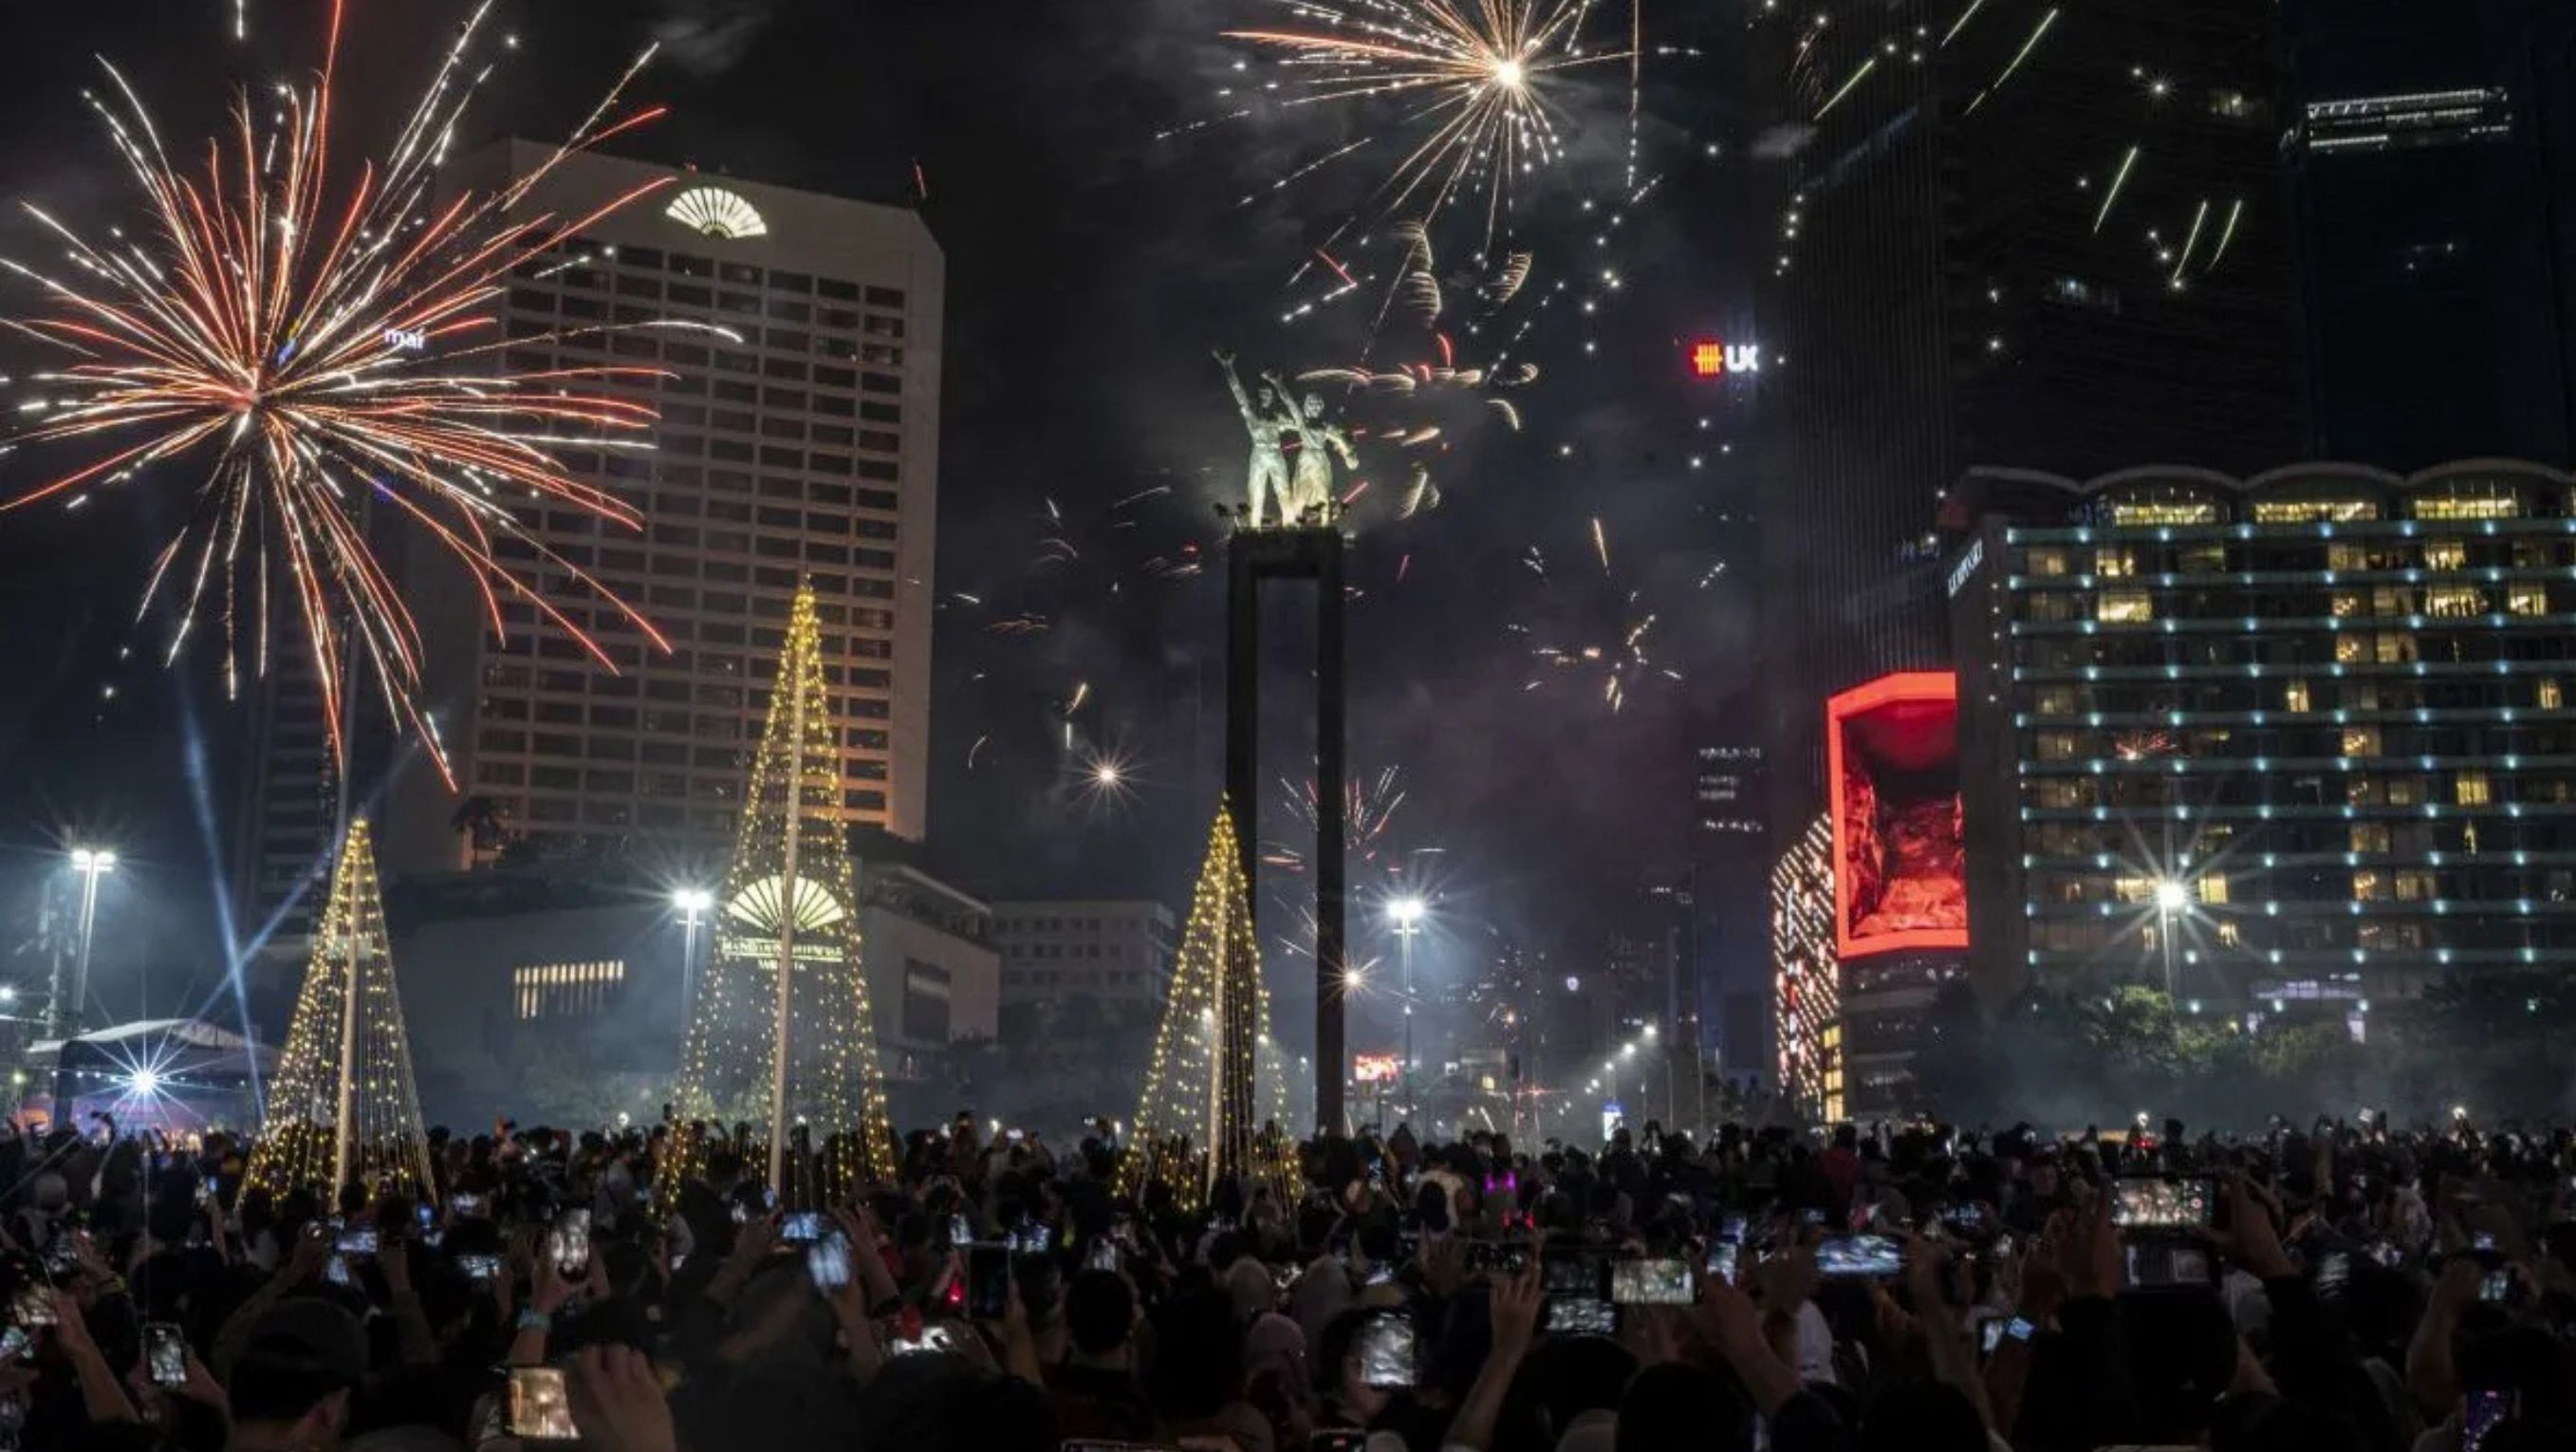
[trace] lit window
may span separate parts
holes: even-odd
[[[2152,596],[2145,591],[2126,591],[2122,592],[2105,592],[2098,601],[2097,619],[2103,623],[2140,623],[2153,621],[2155,614]]]
[[[2284,709],[2293,712],[2306,712],[2312,709],[2309,683],[2304,680],[2292,680],[2285,683],[2284,692]]]
[[[2108,508],[2112,524],[2126,527],[2159,527],[2213,524],[2218,522],[2217,506],[2211,502],[2168,501],[2158,502],[2116,502]]]
[[[2200,878],[2197,885],[2201,902],[2205,904],[2225,904],[2230,901],[2228,883],[2226,876],[2214,873]]]
[[[2130,551],[2105,549],[2096,552],[2096,573],[2106,578],[2128,578],[2137,575],[2137,566],[2134,554]]]
[[[2404,871],[2394,874],[2395,899],[2404,902],[2431,901],[2438,893],[2437,879],[2433,873],[2424,871]]]
[[[2071,760],[2076,754],[2076,736],[2069,732],[2046,732],[2039,735],[2034,743],[2038,760],[2051,762]]]
[[[2364,659],[2366,652],[2365,641],[2357,635],[2343,634],[2336,637],[2334,644],[2334,657],[2337,663],[2357,663]]]
[[[2074,714],[2076,707],[2076,693],[2072,687],[2055,687],[2039,691],[2034,703],[2034,714],[2054,716]]]
[[[2064,577],[2068,572],[2068,561],[2064,551],[2057,549],[2032,549],[2027,556],[2027,572],[2033,575],[2045,577]]]
[[[2342,731],[2340,741],[2340,755],[2347,757],[2367,757],[2380,755],[2380,736],[2377,727],[2350,727]]]
[[[2491,488],[2483,490],[2463,490],[2448,494],[2419,498],[2411,502],[2410,510],[2415,519],[2430,521],[2491,520],[2515,517],[2521,513],[2520,502],[2510,490]]]
[[[2484,772],[2463,772],[2455,780],[2455,800],[2457,804],[2467,806],[2481,806],[2490,804],[2492,800],[2492,789],[2489,777]]]
[[[2465,541],[2458,539],[2440,539],[2427,541],[2422,548],[2425,567],[2436,569],[2463,569],[2467,563],[2467,547]]]
[[[2461,618],[2485,613],[2485,602],[2481,590],[2470,586],[2438,586],[2427,589],[2425,597],[2426,614],[2442,618]]]
[[[2352,899],[2358,902],[2371,902],[2386,901],[2388,893],[2385,880],[2381,874],[2374,870],[2354,872],[2352,879]]]
[[[2375,660],[2382,664],[2394,664],[2415,663],[2418,658],[2418,645],[2414,635],[2401,633],[2383,633],[2374,638]]]
[[[2362,612],[2363,598],[2358,591],[2339,591],[2331,597],[2330,613],[2336,618],[2350,618],[2358,615]]]
[[[2237,925],[2232,922],[2221,922],[2217,928],[2217,940],[2221,946],[2234,947],[2239,946],[2240,934]]]
[[[594,1014],[609,1007],[614,990],[624,981],[626,965],[621,960],[518,966],[512,973],[517,1015],[521,1020]]]
[[[2536,701],[2539,708],[2546,710],[2557,710],[2563,707],[2562,683],[2556,678],[2543,678],[2537,682]]]
[[[2367,550],[2362,545],[2350,543],[2331,543],[2327,551],[2327,568],[2338,571],[2369,569],[2371,565]]]
[[[2254,521],[2261,524],[2291,524],[2325,522],[2351,522],[2377,519],[2379,510],[2374,502],[2366,499],[2319,499],[2311,500],[2257,502],[2253,507]]]
[[[2539,616],[2549,613],[2546,585],[2535,582],[2511,585],[2508,590],[2507,605],[2510,613],[2525,616]]]
[[[2384,823],[2355,823],[2350,830],[2350,850],[2357,852],[2383,853],[2389,851],[2391,838],[2388,825]]]
[[[2114,899],[2124,905],[2140,905],[2152,901],[2155,893],[2156,879],[2144,876],[2121,876],[2114,879],[2112,886]]]

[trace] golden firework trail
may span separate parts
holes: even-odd
[[[1413,144],[1380,184],[1368,209],[1383,215],[1435,216],[1462,199],[1482,195],[1488,243],[1512,203],[1513,186],[1563,157],[1566,142],[1547,83],[1569,68],[1631,59],[1632,50],[1588,52],[1579,35],[1593,0],[1273,0],[1294,16],[1289,27],[1223,31],[1223,35],[1282,53],[1294,79],[1291,105],[1390,102],[1401,110],[1388,132],[1402,132]],[[1376,139],[1353,143],[1293,174],[1292,178]]]
[[[611,390],[660,376],[658,368],[603,365],[512,371],[496,309],[513,270],[662,186],[648,183],[583,216],[513,215],[562,160],[663,114],[655,107],[612,118],[649,49],[545,163],[490,195],[442,193],[438,171],[469,100],[491,70],[481,48],[491,0],[475,9],[385,153],[351,165],[334,156],[333,116],[347,5],[334,0],[317,72],[258,104],[237,95],[230,125],[189,161],[172,154],[138,92],[105,61],[106,93],[87,96],[142,196],[143,227],[110,227],[99,241],[30,203],[24,209],[66,248],[68,265],[56,273],[4,257],[0,268],[41,290],[46,311],[0,321],[67,360],[29,379],[42,394],[17,406],[30,419],[0,449],[23,460],[76,449],[0,500],[0,513],[187,468],[194,506],[154,563],[137,618],[168,590],[178,605],[168,656],[175,661],[203,608],[221,612],[227,689],[238,689],[245,641],[265,673],[273,594],[291,599],[320,689],[335,759],[344,752],[342,705],[351,671],[370,669],[392,716],[418,730],[441,774],[454,779],[421,699],[423,640],[401,590],[368,541],[370,510],[388,510],[426,531],[467,569],[494,632],[504,631],[501,596],[524,600],[612,671],[611,655],[527,579],[538,565],[576,580],[665,650],[668,644],[638,612],[522,528],[511,505],[571,506],[640,532],[637,510],[566,471],[553,447],[648,448],[653,406]],[[495,553],[501,539],[537,563],[516,574]],[[630,326],[719,330],[674,321]]]

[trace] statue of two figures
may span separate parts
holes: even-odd
[[[1347,471],[1357,467],[1356,452],[1344,431],[1324,418],[1324,399],[1311,392],[1299,402],[1276,373],[1263,375],[1258,393],[1248,393],[1234,366],[1233,355],[1221,352],[1216,355],[1251,439],[1246,528],[1261,529],[1273,503],[1279,528],[1330,522],[1338,506],[1334,459]]]

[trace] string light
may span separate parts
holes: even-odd
[[[786,1053],[787,1123],[825,1127],[816,1162],[790,1155],[777,1186],[783,1206],[800,1210],[848,1199],[866,1182],[885,1183],[898,1172],[896,1144],[878,1058],[840,792],[840,724],[826,686],[815,596],[810,583],[798,589],[725,887],[715,905],[715,940],[690,1028],[676,1098],[682,1133],[664,1189],[666,1198],[703,1169],[707,1142],[686,1129],[690,1121],[768,1125],[778,1053]],[[777,1043],[781,956],[789,958],[786,1044]]]
[[[298,997],[268,1115],[247,1170],[247,1184],[278,1194],[315,1183],[333,1188],[356,1180],[381,1190],[424,1190],[431,1184],[427,1149],[393,961],[389,950],[369,822],[352,822],[332,877],[329,900]],[[344,1164],[336,1136],[348,1125],[355,1126]]]
[[[1259,1176],[1285,1204],[1295,1181],[1295,1164],[1288,1134],[1285,1064],[1270,1034],[1270,1007],[1231,808],[1221,801],[1198,882],[1129,1143],[1119,1161],[1116,1187],[1121,1196],[1135,1196],[1153,1179],[1166,1181],[1183,1211],[1203,1207],[1210,1187],[1220,1177]],[[1267,1102],[1269,1118],[1257,1128],[1252,1121],[1255,1102]]]

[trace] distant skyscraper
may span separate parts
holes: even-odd
[[[827,682],[847,729],[840,756],[842,819],[917,838],[926,816],[931,578],[936,497],[944,258],[918,217],[904,210],[591,155],[569,160],[528,199],[528,210],[574,218],[655,179],[667,187],[521,269],[499,310],[517,370],[623,364],[666,374],[607,388],[652,401],[662,414],[651,452],[564,443],[569,471],[636,506],[650,523],[632,534],[582,514],[511,503],[537,540],[645,612],[673,646],[665,655],[589,591],[512,540],[497,549],[601,642],[619,670],[604,669],[525,601],[502,599],[506,639],[492,634],[472,585],[421,535],[406,537],[405,582],[427,638],[431,697],[461,784],[452,796],[409,748],[397,755],[378,832],[388,873],[473,866],[508,849],[717,863],[735,825],[793,593],[809,577],[819,597]],[[315,799],[320,720],[289,677],[266,712],[248,815],[254,923],[308,871],[332,813]],[[514,141],[471,156],[459,171],[479,192],[528,171],[547,151]],[[666,319],[691,319],[729,332],[585,330]],[[354,776],[367,793],[383,770],[361,759]]]
[[[1974,6],[1820,0],[1757,9],[1751,29],[1755,84],[1770,100],[1752,150],[1777,168],[1769,281],[1763,300],[1765,449],[1764,590],[1774,744],[1771,826],[1785,839],[1821,807],[1820,706],[1826,696],[1888,671],[1942,664],[1948,649],[1932,533],[1947,491],[1969,465],[1987,462],[2091,474],[2146,456],[2250,471],[2296,455],[2306,438],[2273,7],[2234,0],[2102,0],[2079,8],[2006,0]]]
[[[2295,142],[2314,399],[2323,456],[2407,472],[2463,456],[2568,461],[2576,442],[2576,220],[2568,213],[2576,172],[2576,9],[2563,0],[2304,0],[2289,7],[2300,104]]]
[[[1723,741],[1696,747],[1689,943],[1695,971],[1682,1012],[1699,1015],[1701,1038],[1722,1075],[1769,1077],[1774,1054],[1769,915],[1765,886],[1774,856],[1762,811],[1766,748],[1751,738],[1757,734],[1741,725]]]

